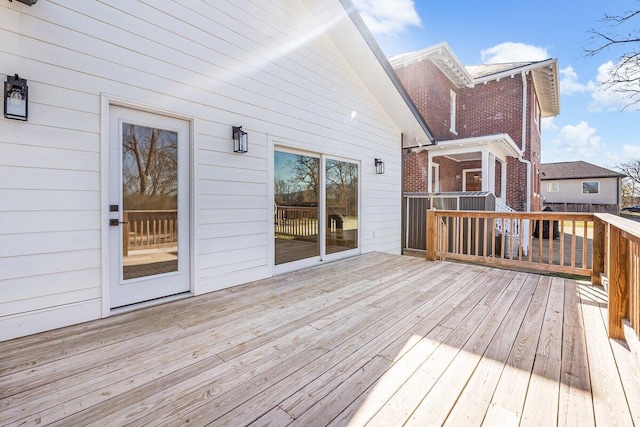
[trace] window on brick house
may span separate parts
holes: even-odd
[[[457,133],[456,130],[456,98],[457,94],[452,90],[450,90],[450,131],[455,134]]]
[[[534,120],[537,128],[540,133],[541,127],[541,112],[539,104],[537,99],[538,98],[534,99]]]

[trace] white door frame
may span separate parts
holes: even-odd
[[[196,213],[197,205],[196,201],[197,187],[195,178],[197,174],[195,156],[195,146],[196,124],[193,116],[155,105],[151,105],[116,95],[101,93],[100,145],[100,168],[101,192],[100,199],[101,213],[100,217],[101,227],[101,296],[102,318],[107,317],[120,310],[111,310],[110,291],[110,279],[109,266],[110,254],[109,231],[109,146],[110,106],[117,106],[139,110],[153,114],[164,115],[168,117],[189,121],[189,171],[188,176],[189,190],[189,278],[191,295],[198,295],[197,284],[198,277],[196,265],[198,254],[196,240],[197,232]],[[155,304],[151,302],[138,305],[134,308],[141,308],[146,305]]]
[[[269,261],[275,275],[315,266],[323,263],[353,256],[362,253],[362,185],[362,160],[347,158],[329,153],[320,153],[303,148],[296,147],[291,141],[267,135],[269,160],[268,172],[268,200],[269,206],[274,206],[275,202],[274,191],[274,161],[275,151],[280,151],[316,157],[320,159],[320,174],[319,179],[322,184],[319,193],[319,219],[320,223],[319,232],[320,256],[291,262],[285,264],[275,265],[275,234],[273,226],[269,227]],[[326,159],[350,162],[358,165],[358,223],[357,248],[347,250],[331,254],[326,254],[326,227],[322,224],[326,224],[326,193],[324,184],[326,179]],[[268,208],[269,223],[273,223],[273,212]]]
[[[462,172],[462,191],[467,191],[466,188],[466,174],[469,172],[480,172],[481,180],[485,177],[482,176],[482,168],[471,168],[469,169],[463,169]]]

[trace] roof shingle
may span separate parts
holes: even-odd
[[[541,180],[577,179],[590,178],[599,178],[624,177],[625,175],[605,168],[582,161],[572,161],[570,162],[565,162],[541,164]]]

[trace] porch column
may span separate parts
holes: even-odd
[[[433,176],[432,165],[432,155],[431,151],[428,151],[428,156],[427,173],[428,171],[427,178],[428,182],[427,183],[427,190],[428,194],[433,192],[432,185]]]
[[[482,178],[482,185],[481,190],[487,192],[485,191],[490,191],[489,188],[489,153],[486,148],[481,151],[482,157],[482,170],[481,174]]]
[[[507,188],[507,162],[506,160],[504,161],[500,161],[501,165],[501,192],[500,190],[501,197],[500,197],[504,202],[506,204],[507,193],[506,195]]]
[[[488,172],[488,189],[491,193],[495,193],[495,171],[496,157],[493,153],[489,153]]]

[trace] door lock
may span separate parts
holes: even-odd
[[[112,226],[117,226],[121,224],[128,224],[128,222],[121,222],[117,219],[110,219],[109,221],[109,225]]]

